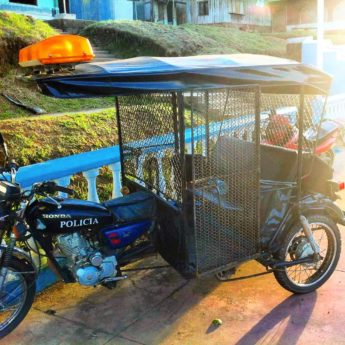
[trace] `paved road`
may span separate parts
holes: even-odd
[[[170,268],[157,271],[144,271],[134,274],[127,280],[120,283],[117,289],[109,290],[102,287],[86,288],[74,284],[70,285],[57,284],[38,297],[30,314],[18,329],[0,343],[8,345],[87,344],[114,344],[118,345],[153,344],[175,345],[179,344],[208,345],[241,345],[262,344],[269,345],[320,344],[324,345],[345,344],[345,249],[343,243],[343,252],[336,271],[327,283],[314,293],[300,296],[290,294],[279,286],[272,275],[268,275],[248,280],[226,283],[219,283],[212,277],[202,280],[186,281]],[[337,154],[335,165],[337,169],[337,177],[345,177],[345,150]],[[237,275],[253,273],[263,270],[257,263],[252,262],[242,266]],[[221,318],[224,324],[216,329],[211,324],[214,318]],[[141,263],[143,265],[161,263],[161,258],[154,258]],[[339,203],[345,210],[345,191],[342,199]]]

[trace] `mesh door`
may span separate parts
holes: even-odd
[[[260,121],[256,121],[255,115],[258,111],[259,95],[254,88],[243,88],[202,92],[191,94],[191,116],[193,125],[192,134],[192,154],[194,158],[193,165],[194,169],[193,174],[194,178],[192,191],[194,200],[194,222],[196,245],[197,271],[201,273],[219,269],[235,262],[244,261],[258,252],[258,234],[259,186],[259,138],[258,134]]]

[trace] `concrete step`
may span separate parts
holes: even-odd
[[[115,60],[115,56],[107,51],[101,48],[95,44],[91,42],[92,47],[95,55],[95,59],[92,61],[100,62],[105,61]],[[100,60],[96,60],[96,59],[98,59]]]
[[[103,62],[117,60],[117,59],[113,57],[107,58],[98,58],[97,56],[90,62]]]
[[[109,52],[105,50],[96,49],[95,50],[93,46],[93,52],[96,54],[111,54]]]
[[[106,53],[101,54],[97,53],[94,52],[95,56],[98,58],[113,58],[114,56],[112,54]]]

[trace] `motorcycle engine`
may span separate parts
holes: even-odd
[[[117,273],[116,267],[117,265],[117,261],[115,256],[104,257],[98,250],[93,249],[88,241],[79,233],[73,233],[71,234],[57,235],[57,244],[60,250],[67,258],[69,266],[75,278],[81,285],[94,286],[100,283],[106,279],[115,277]]]

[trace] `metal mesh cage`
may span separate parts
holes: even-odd
[[[257,86],[176,93],[145,94],[119,97],[120,138],[122,154],[122,172],[125,179],[154,192],[165,202],[161,204],[159,217],[165,225],[160,234],[162,254],[172,264],[180,270],[188,270],[197,273],[209,272],[236,265],[240,262],[257,256],[260,251],[260,216],[264,220],[269,216],[260,209],[261,200],[269,205],[268,197],[274,197],[274,188],[292,188],[290,195],[294,196],[297,179],[297,155],[299,132],[303,132],[303,154],[314,152],[319,123],[323,115],[324,98],[319,96],[263,94]],[[170,204],[176,211],[173,221],[165,222]],[[263,197],[263,183],[270,192]]]
[[[316,145],[316,139],[320,124],[323,116],[325,103],[325,97],[321,96],[310,96],[270,94],[263,93],[261,99],[261,135],[262,143],[297,150],[298,146],[299,127],[302,126],[303,136],[303,142],[302,147],[305,152],[313,153]],[[299,114],[303,111],[303,115],[300,120]]]

